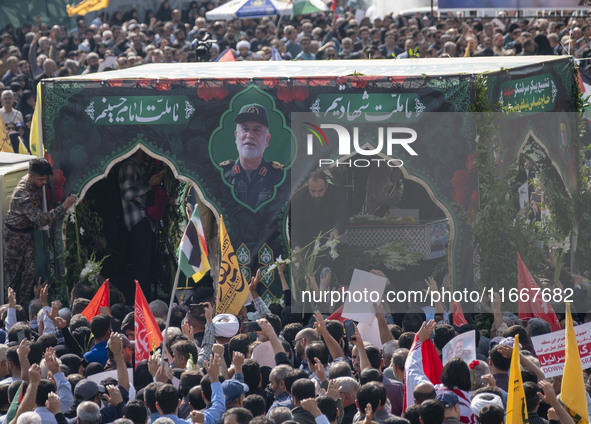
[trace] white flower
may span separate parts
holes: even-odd
[[[286,264],[290,264],[292,262],[290,258],[286,258],[288,259],[285,259],[284,263]]]
[[[313,250],[312,254],[314,255],[318,255],[320,251],[320,241],[317,239],[316,239]]]
[[[330,249],[333,250],[335,249],[339,241],[338,239],[334,238],[335,239],[331,239],[326,242],[325,247]]]
[[[275,263],[271,265],[270,265],[267,270],[267,274],[273,271],[277,268],[277,264]]]
[[[281,255],[279,255],[276,259],[276,263],[280,264],[283,263],[283,260]]]
[[[80,227],[79,230],[81,236],[83,236],[85,231],[84,228]]]
[[[329,252],[329,256],[334,260],[334,259],[338,258],[339,255],[336,250],[336,246],[335,248],[331,248]]]
[[[81,280],[85,280],[90,274],[93,271],[91,266],[87,263],[85,267],[81,272],[80,274],[80,278]]]
[[[69,216],[69,222],[71,223],[75,223],[76,220],[75,215],[74,213],[70,213]]]

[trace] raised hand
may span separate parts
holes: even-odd
[[[210,323],[212,322],[213,316],[213,309],[212,305],[208,302],[205,302],[200,304],[204,306],[204,314],[207,322]]]
[[[46,408],[55,415],[61,412],[61,405],[59,396],[56,393],[52,392],[48,394],[48,399],[45,404]]]
[[[319,311],[315,311],[314,314],[316,321],[314,324],[314,329],[316,329],[319,334],[323,335],[327,331],[326,327],[326,323],[322,315]]]
[[[123,343],[121,335],[117,333],[111,333],[111,335],[108,341],[108,346],[115,356],[116,356],[122,353],[123,349]]]
[[[320,381],[321,382],[325,381],[326,380],[326,376],[325,369],[319,358],[314,358],[313,370]]]
[[[205,362],[206,371],[210,378],[212,383],[215,382],[219,381],[219,375],[220,363],[221,359],[219,355],[215,354],[217,355],[211,355],[209,363]]]
[[[161,355],[150,355],[148,359],[148,367],[150,374],[154,377],[155,377],[159,368],[160,356]]]
[[[182,324],[182,332],[189,340],[190,341],[194,341],[194,328],[187,322],[186,322]]]
[[[202,424],[205,422],[203,413],[193,410],[195,411],[191,411],[190,416],[191,419],[193,423],[198,424]]]
[[[117,386],[113,385],[108,385],[106,388],[109,394],[104,396],[108,399],[106,400],[114,406],[116,406],[123,402],[123,398],[121,394],[120,390]]]
[[[40,364],[35,364],[31,365],[28,371],[29,375],[29,380],[30,384],[37,385],[40,383],[41,377],[41,369],[39,365]]]
[[[322,415],[322,413],[318,407],[316,400],[313,398],[309,398],[301,401],[300,404],[302,408],[309,412],[316,418],[321,415]]]
[[[49,299],[48,301],[49,293],[49,285],[50,284],[46,283],[42,286],[40,293],[40,300],[43,307],[48,306],[49,306]]]
[[[417,333],[421,342],[423,342],[430,338],[431,334],[435,328],[436,324],[434,320],[430,320],[430,321],[426,323],[424,321],[421,327]]]
[[[8,290],[8,300],[9,308],[15,308],[17,304],[16,297],[16,291],[9,287]]]
[[[233,354],[232,363],[234,366],[234,368],[237,373],[241,373],[242,371],[242,367],[245,360],[245,359],[244,355],[240,352],[235,351]]]
[[[253,298],[258,297],[257,287],[261,277],[261,269],[259,268],[256,273],[254,277],[251,277],[251,280],[249,286],[249,290],[253,297]]]
[[[57,359],[54,349],[51,347],[46,350],[44,357],[46,366],[48,370],[49,371],[54,375],[60,372],[60,365]]]
[[[328,385],[327,392],[326,390],[326,395],[330,397],[334,400],[337,401],[340,395],[340,392],[341,388],[336,380],[332,379],[334,380],[329,380]]]

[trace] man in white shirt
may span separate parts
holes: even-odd
[[[12,90],[4,90],[1,96],[2,108],[0,108],[0,115],[4,123],[4,124],[13,123],[16,125],[17,122],[24,122],[22,114],[17,110],[13,108],[14,100],[14,94]]]

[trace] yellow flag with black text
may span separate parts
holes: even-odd
[[[584,379],[576,336],[570,311],[570,303],[566,303],[565,353],[565,360],[561,390],[560,395],[560,399],[568,413],[569,413],[576,424],[589,424],[589,418]]]
[[[3,152],[14,153],[14,152],[10,138],[5,126],[5,125],[1,117],[0,118],[0,152]]]
[[[220,229],[219,234],[221,246],[221,258],[218,287],[216,311],[216,314],[227,313],[237,315],[244,304],[249,292],[248,286],[240,269],[235,252],[233,248],[222,217],[220,217]]]
[[[36,105],[34,111],[31,123],[31,128],[29,140],[29,144],[30,150],[32,155],[39,157],[43,157],[43,147],[41,129],[41,111],[42,103],[41,88],[41,84],[38,84],[37,89]]]
[[[509,374],[509,378],[506,419],[506,424],[528,424],[529,422],[521,372],[520,365],[519,336],[516,334],[514,341],[513,350]]]
[[[66,7],[68,15],[71,17],[75,15],[85,15],[90,12],[100,10],[108,7],[109,0],[84,0],[74,6],[68,5]]]

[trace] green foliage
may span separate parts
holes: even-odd
[[[573,204],[565,189],[563,181],[544,150],[537,145],[533,139],[529,140],[522,152],[530,158],[535,158],[536,180],[528,182],[542,186],[545,190],[545,206],[549,211],[543,225],[534,223],[530,218],[534,215],[528,204],[522,217],[517,214],[518,197],[516,180],[517,174],[517,157],[512,171],[501,177],[495,176],[496,167],[492,142],[496,131],[493,123],[485,114],[479,114],[478,120],[477,165],[479,176],[480,208],[474,220],[473,235],[477,254],[480,259],[480,287],[515,287],[517,280],[516,252],[519,252],[524,262],[532,273],[544,271],[543,256],[552,243],[549,241],[564,241],[572,229],[575,216]],[[486,77],[481,76],[475,80],[475,100],[471,111],[476,112],[500,111],[499,105],[488,107],[486,91]],[[586,230],[586,234],[589,239],[587,246],[591,246],[591,231]],[[562,253],[563,262],[568,262]],[[591,196],[589,196],[589,206],[591,206]]]
[[[102,219],[93,209],[93,201],[83,199],[76,206],[73,212],[66,216],[65,239],[67,243],[63,257],[66,270],[66,275],[62,282],[62,289],[67,291],[76,283],[80,280],[80,274],[89,259],[94,258],[103,258],[106,245],[106,240],[103,234],[103,223]]]
[[[518,204],[517,187],[515,183],[516,169],[501,178],[495,176],[496,167],[493,148],[493,138],[498,131],[493,123],[493,112],[501,112],[500,104],[489,106],[487,94],[487,80],[485,76],[478,76],[474,83],[475,98],[470,112],[477,112],[477,124],[479,136],[476,147],[476,164],[479,174],[479,194],[480,208],[475,217],[472,231],[476,253],[480,259],[480,281],[478,282],[481,287],[514,287],[517,280],[516,254],[518,251],[526,264],[539,264],[541,259],[533,224],[526,219],[518,217],[515,205]]]
[[[182,231],[186,223],[186,217],[183,212],[186,205],[186,199],[183,195],[186,184],[180,183],[176,178],[170,168],[165,167],[166,173],[163,179],[163,184],[169,196],[177,199],[176,203],[169,206],[165,215],[158,227],[157,234],[155,261],[153,268],[154,280],[156,281],[155,292],[157,297],[168,297],[173,284],[177,266],[176,250],[180,243],[182,236]]]
[[[582,115],[589,106],[589,96],[584,99],[582,98],[578,84],[573,84],[575,104],[575,109],[578,114],[578,137],[575,137],[574,144],[577,163],[577,182],[578,194],[575,200],[575,214],[577,227],[574,235],[576,240],[576,253],[575,255],[576,263],[579,267],[586,266],[591,262],[591,176],[590,171],[586,164],[586,158],[591,152],[591,139],[586,131],[586,126],[585,121]],[[573,63],[574,73],[579,72]]]

